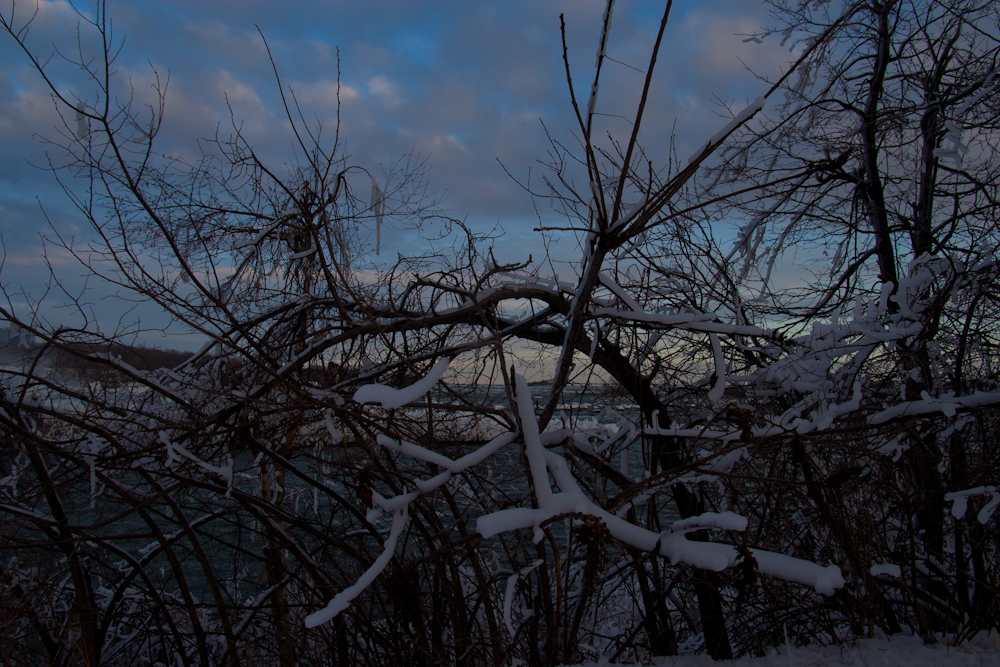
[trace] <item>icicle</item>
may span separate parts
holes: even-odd
[[[943,146],[933,149],[934,156],[940,159],[951,159],[955,165],[961,168],[964,156],[969,149],[962,141],[962,137],[963,127],[962,123],[957,123],[949,120],[944,123],[947,132],[944,141],[948,141],[951,145],[947,147]]]
[[[717,377],[716,382],[710,391],[708,397],[710,401],[718,401],[722,399],[724,393],[726,381],[726,369],[723,351],[717,334],[713,333],[709,333],[709,335],[713,350]]]
[[[845,248],[845,242],[841,242],[838,246],[832,263],[833,268],[830,270],[832,275],[839,267],[841,263],[844,258]]]
[[[600,182],[590,181],[590,188],[595,201],[594,207],[596,211],[598,203],[603,201],[604,197],[604,192]]]
[[[82,105],[81,107],[75,109],[76,114],[77,132],[78,138],[82,140],[87,138],[90,133],[90,118],[84,113]]]
[[[89,467],[90,479],[90,509],[94,509],[96,496],[96,470],[94,456],[84,456],[85,459]]]
[[[221,467],[215,471],[227,484],[227,490],[223,497],[230,498],[233,489],[234,479],[234,460],[231,455],[226,458],[226,465]]]
[[[792,36],[794,29],[792,26],[781,32],[783,38],[780,44],[783,47]],[[790,50],[794,49],[795,44],[794,41]]]
[[[380,251],[381,239],[381,227],[383,222],[384,212],[385,205],[384,200],[379,203],[379,211],[377,215],[376,221],[377,225],[377,240],[376,255],[378,255]]]
[[[963,157],[969,148],[962,141],[963,123],[949,120],[944,123],[946,131],[945,141],[950,142],[950,146],[941,146],[933,150],[934,156],[940,159],[950,159],[961,169]],[[992,90],[992,82],[1000,66],[994,68],[985,76],[978,92],[966,100],[956,111],[956,117],[962,117],[987,94]]]
[[[376,255],[380,255],[381,237],[381,229],[384,212],[384,197],[373,175],[372,178],[371,207],[376,217]]]
[[[978,523],[985,525],[992,516],[998,505],[1000,505],[1000,494],[994,490],[990,492],[991,494],[991,499],[980,511],[977,516]]]
[[[175,453],[173,444],[166,432],[161,430],[158,434],[160,441],[166,446],[167,454],[167,459],[164,466],[170,468],[178,459]]]
[[[326,411],[324,418],[324,425],[331,437],[333,446],[339,444],[343,436],[343,434],[333,425],[331,411]]]

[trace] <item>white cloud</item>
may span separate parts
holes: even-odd
[[[263,111],[264,106],[260,96],[253,87],[235,78],[233,74],[225,70],[218,70],[212,82],[220,99],[225,97],[235,106],[243,107],[244,111],[258,113]]]
[[[376,75],[369,80],[368,85],[368,91],[370,95],[380,100],[385,107],[393,108],[399,106],[402,102],[402,97],[401,88],[391,79],[385,75]]]
[[[359,100],[361,96],[357,89],[331,79],[326,79],[317,81],[297,82],[290,85],[298,101],[303,105],[304,109],[315,113],[321,118],[331,116],[335,112],[338,102],[338,92],[341,105],[351,104]]]

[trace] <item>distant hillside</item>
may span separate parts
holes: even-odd
[[[181,364],[192,356],[190,352],[141,346],[132,346],[120,344],[103,344],[99,345],[78,343],[68,345],[66,349],[46,348],[42,363],[59,369],[84,376],[101,376],[110,371],[107,365],[97,361],[89,361],[86,357],[109,357],[116,358],[140,371],[153,370],[166,367],[171,368]],[[7,364],[25,361],[35,356],[39,350],[39,346],[24,347],[16,343],[0,344],[0,363]]]
[[[81,345],[73,346],[74,350],[92,356],[110,356],[114,358],[119,358],[125,363],[139,370],[153,370],[166,367],[174,367],[182,363],[191,357],[193,353],[169,349],[156,348],[141,346],[130,346],[119,344],[97,346]],[[70,356],[85,364],[89,363],[69,353],[64,353],[66,357]]]
[[[68,370],[84,371],[104,365],[97,362],[89,361],[84,357],[89,356],[120,358],[121,361],[138,370],[153,370],[166,367],[175,367],[191,357],[192,353],[175,350],[140,346],[132,346],[114,343],[109,345],[72,344],[69,350],[61,350],[56,353],[59,365]]]

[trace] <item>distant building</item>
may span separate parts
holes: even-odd
[[[29,332],[23,330],[19,327],[15,325],[10,325],[12,326],[0,328],[0,345],[17,344],[27,347],[35,344],[35,336]]]

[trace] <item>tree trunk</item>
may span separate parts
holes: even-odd
[[[279,667],[295,667],[296,663],[287,590],[285,584],[286,574],[281,537],[277,529],[268,523],[265,528],[266,544],[264,548],[264,556],[267,585],[275,588],[271,598],[272,620]],[[285,471],[282,466],[263,461],[263,500],[277,509],[281,506],[284,496]]]

